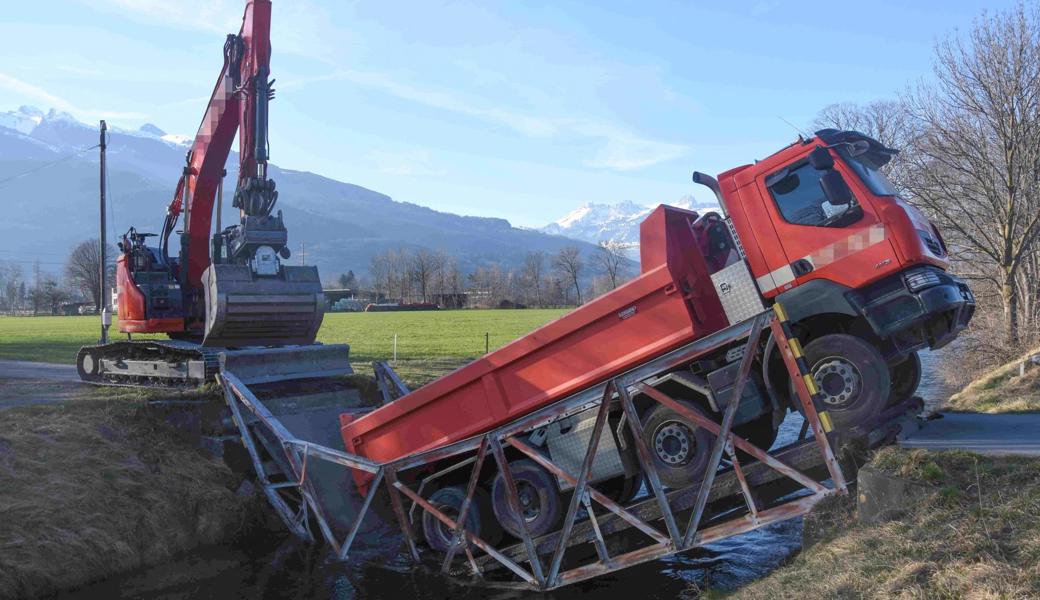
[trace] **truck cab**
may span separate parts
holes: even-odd
[[[948,273],[949,253],[938,229],[917,209],[908,203],[881,170],[897,152],[859,132],[823,129],[810,139],[802,139],[759,162],[725,171],[716,183],[701,174],[700,179],[713,188],[745,255],[748,267],[765,303],[781,302],[788,312],[798,338],[809,353],[812,344],[825,335],[843,334],[868,344],[884,359],[892,386],[891,401],[914,392],[920,377],[918,350],[942,348],[967,326],[976,307],[972,293],[963,281]],[[843,394],[849,399],[867,388],[854,367],[825,360],[814,366],[814,375],[836,403]],[[765,381],[773,396],[790,401],[789,387],[783,383],[787,375],[775,355],[765,360]],[[824,371],[853,380],[847,385],[828,384]],[[829,353],[839,352],[841,344],[831,340]]]

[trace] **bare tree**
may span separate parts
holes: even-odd
[[[387,250],[372,257],[370,264],[369,271],[376,294],[384,298],[394,298],[397,293],[400,300],[403,296],[401,289],[401,281],[405,279],[402,272],[401,256],[396,250]]]
[[[0,262],[0,307],[6,310],[13,311],[20,309],[22,305],[24,293],[24,285],[23,272],[20,266],[14,263],[10,263]]]
[[[69,299],[69,294],[52,276],[44,276],[40,281],[40,283],[32,288],[28,294],[33,306],[33,314],[37,315],[41,307],[45,307],[49,309],[49,314],[54,315],[58,314],[61,304]]]
[[[621,242],[610,240],[599,243],[599,250],[595,256],[595,260],[602,272],[607,278],[609,282],[611,290],[616,289],[620,281],[625,260],[624,250],[624,246]]]
[[[447,308],[461,308],[463,304],[464,281],[456,259],[443,251],[440,258],[441,262],[441,268],[438,274],[438,286],[441,297],[446,299],[444,302]]]
[[[583,304],[580,286],[580,276],[584,266],[584,262],[582,261],[579,248],[575,246],[565,246],[552,259],[553,266],[563,279],[567,280],[574,288],[578,305]]]
[[[935,83],[921,85],[905,98],[914,126],[911,161],[913,176],[907,181],[913,200],[942,223],[950,246],[977,269],[980,278],[993,280],[1003,309],[1003,336],[1005,345],[1013,347],[1020,341],[1019,302],[1023,292],[1035,294],[1037,289],[1020,290],[1020,271],[1036,250],[1040,227],[1040,57],[1040,21],[1036,7],[1028,11],[1021,5],[1011,11],[982,15],[965,37],[952,37],[936,46]]]
[[[528,252],[525,258],[520,278],[524,292],[523,296],[526,303],[530,305],[543,306],[543,284],[546,254],[541,251]]]
[[[410,256],[408,271],[411,282],[415,284],[423,303],[428,302],[431,289],[442,266],[440,255],[425,249],[420,249]]]

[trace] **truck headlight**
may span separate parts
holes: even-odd
[[[942,282],[939,274],[936,269],[928,268],[909,270],[904,276],[907,286],[911,292],[916,292],[926,288],[938,285]]]

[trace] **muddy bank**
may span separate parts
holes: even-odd
[[[194,547],[232,540],[249,525],[259,506],[251,495],[236,494],[242,481],[220,461],[199,449],[198,438],[169,424],[162,414],[147,404],[156,394],[16,380],[0,381],[4,401],[0,419],[0,597],[30,597],[72,587],[116,573],[155,564]]]

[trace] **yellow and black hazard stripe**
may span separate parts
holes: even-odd
[[[819,407],[822,402],[822,396],[812,375],[799,340],[793,333],[787,315],[780,302],[775,302],[772,307],[783,334],[787,345],[793,357],[800,376],[815,406]],[[834,429],[828,411],[816,409],[823,430],[828,433]]]

